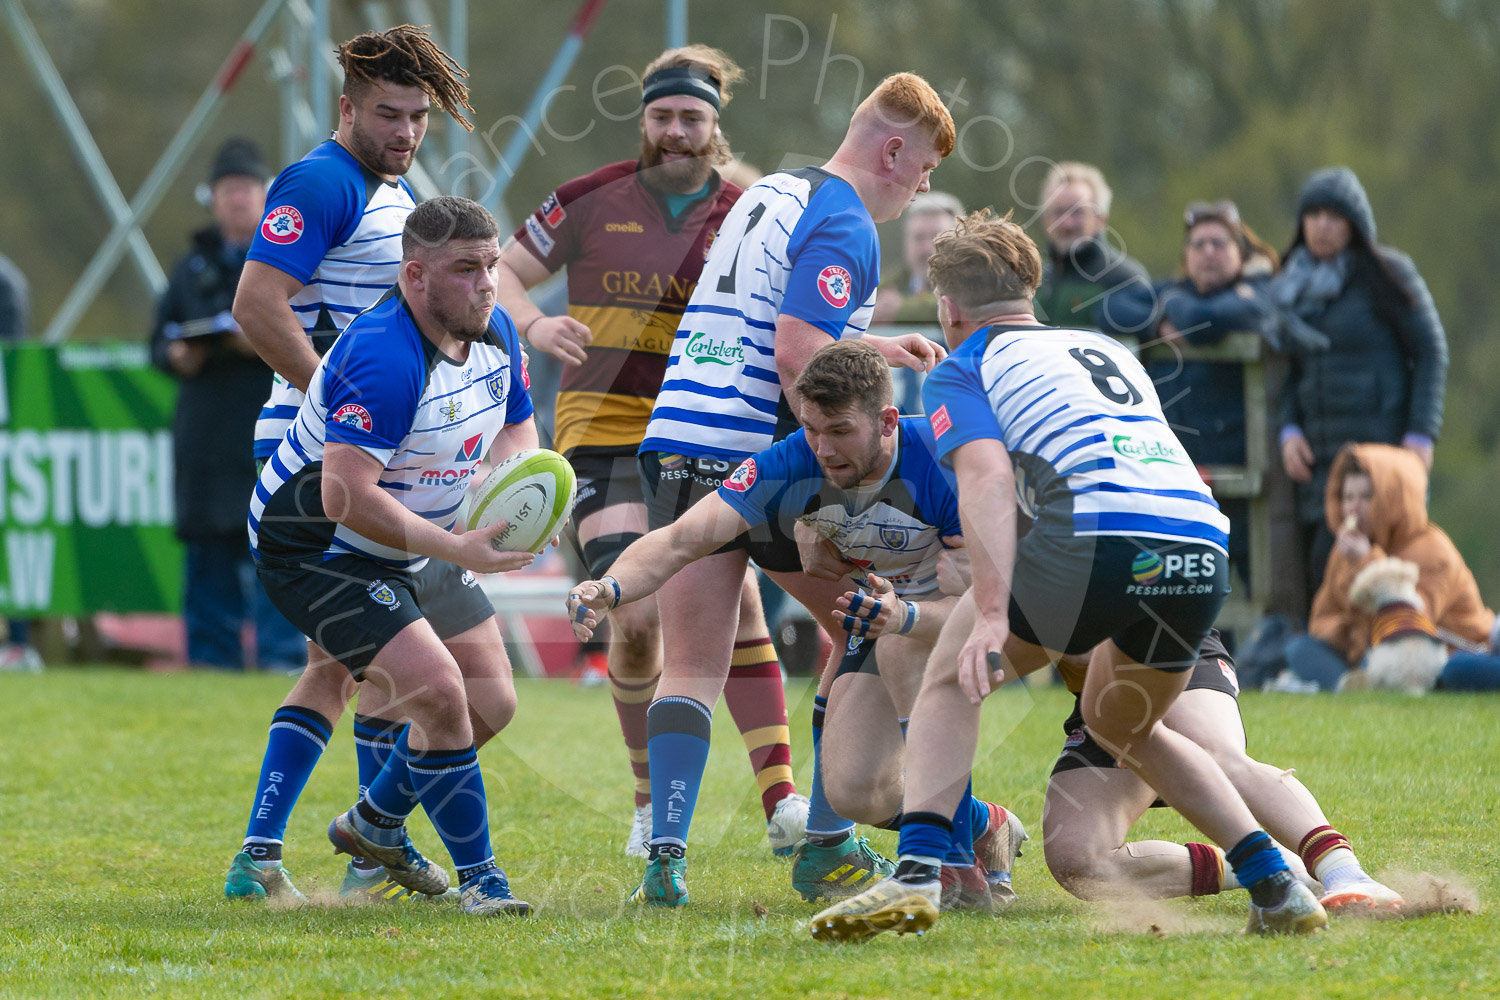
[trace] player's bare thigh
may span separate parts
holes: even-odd
[[[685,696],[711,706],[717,701],[728,673],[738,621],[739,599],[749,557],[740,550],[707,556],[686,566],[662,586],[657,595],[663,633],[663,670],[656,697]]]

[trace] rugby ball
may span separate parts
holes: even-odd
[[[494,547],[502,551],[540,552],[559,533],[571,514],[576,500],[576,476],[569,463],[561,454],[545,449],[533,449],[520,452],[501,462],[479,483],[467,491],[464,521],[467,530],[483,528],[502,520],[508,525],[493,541]]]

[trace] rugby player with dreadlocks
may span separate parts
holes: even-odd
[[[356,315],[373,305],[395,284],[402,255],[401,235],[416,198],[405,180],[427,128],[433,103],[470,131],[466,71],[434,43],[424,28],[401,24],[386,31],[362,33],[338,46],[337,56],[345,74],[335,134],[279,174],[266,197],[268,209],[254,238],[232,311],[253,346],[277,374],[255,430],[255,456],[269,462],[285,436],[296,437],[293,421],[321,356]],[[243,845],[226,874],[225,893],[231,898],[300,897],[281,864],[283,837],[294,806],[355,688],[340,660],[357,651],[321,648],[310,641],[308,667],[274,715]],[[406,721],[374,684],[362,683],[355,732],[361,793],[380,770]],[[387,879],[380,863],[357,857],[347,868],[340,894],[392,901],[413,895]],[[503,656],[465,674],[472,704],[486,704],[479,692],[511,669]],[[508,721],[508,713],[505,717],[474,721],[478,746]]]

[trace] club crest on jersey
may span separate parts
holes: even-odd
[[[486,379],[486,387],[493,400],[497,403],[504,403],[507,394],[503,379],[499,373]]]
[[[880,536],[883,543],[890,549],[901,550],[906,548],[908,537],[907,529],[900,527],[883,526],[880,530]]]
[[[472,437],[464,441],[455,458],[455,462],[465,462],[478,461],[481,457],[481,447],[483,434]]]
[[[540,211],[548,226],[555,229],[565,219],[566,214],[559,202],[556,192],[552,192],[542,203]]]
[[[738,492],[745,492],[755,483],[757,476],[757,468],[754,459],[745,459],[723,483],[726,489]]]
[[[828,303],[836,308],[844,308],[849,302],[852,292],[852,279],[850,274],[845,268],[835,265],[829,265],[822,269],[817,280],[819,292]]]
[[[260,231],[262,236],[270,242],[280,245],[294,244],[300,238],[304,230],[304,219],[295,207],[288,205],[281,205],[269,211],[263,221]]]
[[[930,422],[935,438],[939,438],[953,427],[953,423],[945,405],[941,405],[931,416]]]
[[[858,637],[851,635],[847,641],[846,648],[846,653],[853,653],[857,651],[864,641],[864,637]]]
[[[358,404],[351,403],[343,406],[334,414],[334,421],[343,425],[358,428],[365,431],[372,431],[373,423],[372,418],[366,409]]]
[[[393,609],[399,607],[399,602],[393,590],[381,580],[376,580],[371,583],[367,589],[368,594],[372,600],[381,605]]]

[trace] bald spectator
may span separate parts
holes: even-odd
[[[954,195],[933,191],[918,195],[904,217],[902,257],[898,268],[882,276],[872,319],[873,323],[937,323],[937,303],[928,280],[928,261],[933,251],[933,242],[937,235],[954,227],[958,217],[964,213],[963,205]]]
[[[1047,241],[1041,285],[1035,297],[1036,316],[1051,325],[1099,328],[1099,305],[1108,293],[1135,282],[1147,287],[1151,284],[1144,266],[1109,243],[1106,232],[1113,193],[1098,168],[1081,162],[1067,161],[1053,165],[1041,189],[1041,217]]]

